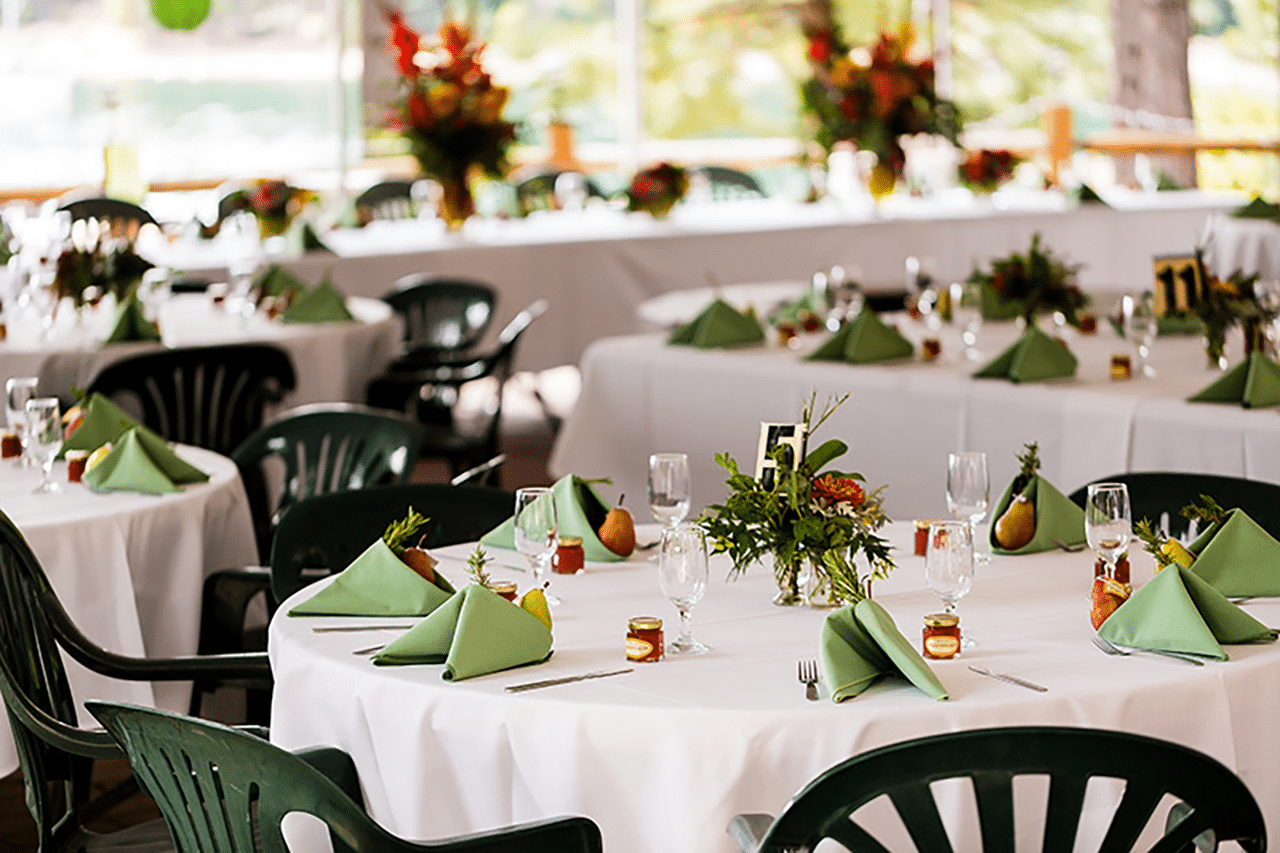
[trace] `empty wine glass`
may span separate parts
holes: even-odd
[[[550,488],[540,487],[518,489],[515,496],[514,540],[517,551],[526,557],[530,564],[535,583],[544,588],[549,584],[545,579],[550,562],[558,543],[558,523],[554,495]],[[558,605],[561,601],[549,592],[546,596],[549,605]]]
[[[18,463],[23,467],[31,467],[36,463],[28,448],[29,440],[26,431],[27,424],[26,403],[36,397],[38,381],[36,377],[14,377],[6,380],[6,415],[8,428],[18,434],[23,450]]]
[[[61,491],[59,484],[50,478],[53,462],[62,446],[63,432],[59,400],[55,397],[32,398],[26,402],[27,431],[33,455],[41,466],[42,478],[40,485],[33,491],[36,493],[49,493]]]
[[[970,591],[974,577],[973,549],[969,523],[965,521],[937,521],[930,523],[926,553],[925,576],[927,586],[942,600],[946,613],[953,613],[960,599]],[[961,650],[968,650],[976,645],[962,629]]]
[[[673,654],[696,655],[710,651],[709,647],[694,638],[691,625],[691,611],[704,595],[708,577],[708,560],[705,536],[700,526],[688,523],[681,523],[663,531],[659,554],[659,575],[661,591],[675,604],[680,616],[680,635],[668,648]]]
[[[966,359],[979,362],[983,356],[976,346],[983,319],[982,312],[980,286],[974,282],[958,282],[952,284],[950,288],[953,321],[960,330]]]
[[[1092,550],[1104,561],[1106,577],[1114,577],[1114,569],[1119,556],[1126,552],[1131,536],[1131,514],[1129,497],[1126,484],[1121,483],[1102,482],[1088,485],[1085,507],[1085,529],[1087,541]]]
[[[1126,338],[1134,347],[1137,358],[1137,372],[1146,377],[1153,379],[1156,375],[1156,370],[1148,363],[1153,344],[1158,331],[1158,320],[1155,313],[1153,298],[1149,293],[1138,296],[1125,295],[1122,299],[1123,332]]]
[[[648,473],[648,495],[650,508],[656,520],[667,529],[672,529],[687,517],[691,503],[691,486],[688,456],[684,453],[659,453],[650,455]]]
[[[989,506],[989,480],[986,455],[981,452],[959,452],[949,454],[947,480],[947,502],[949,510],[955,518],[968,523],[976,561],[980,563],[990,562],[990,551],[982,547],[977,532],[977,526],[986,516]]]

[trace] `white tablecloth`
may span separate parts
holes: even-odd
[[[435,838],[561,814],[585,814],[599,823],[610,853],[726,853],[732,848],[723,828],[736,812],[777,812],[799,788],[833,764],[865,750],[921,735],[1004,725],[1052,724],[1125,730],[1177,741],[1218,758],[1244,777],[1273,827],[1280,825],[1280,738],[1271,718],[1280,693],[1280,646],[1226,646],[1231,661],[1199,667],[1159,659],[1106,657],[1089,642],[1088,593],[1092,556],[1057,552],[1025,557],[995,557],[958,608],[963,626],[979,646],[961,658],[932,665],[952,698],[936,702],[902,680],[885,679],[848,703],[807,702],[797,676],[797,660],[816,658],[823,612],[770,605],[772,574],[757,568],[741,580],[726,582],[727,560],[714,557],[708,593],[694,613],[695,632],[713,651],[700,657],[637,665],[630,674],[516,694],[503,693],[504,685],[623,666],[627,617],[652,613],[665,618],[668,642],[677,628],[674,607],[659,594],[655,568],[641,557],[571,577],[554,576],[553,587],[565,603],[554,611],[555,652],[549,663],[455,683],[443,682],[440,666],[377,667],[351,652],[397,636],[392,632],[313,633],[317,625],[370,624],[375,619],[288,618],[283,607],[270,627],[270,650],[277,687],[271,729],[273,741],[291,749],[320,744],[340,746],[354,756],[370,813],[394,833],[411,838]],[[891,526],[900,566],[875,592],[907,638],[918,645],[923,614],[938,611],[938,600],[922,586],[923,558],[910,556],[910,524]],[[969,664],[1018,675],[1049,687],[1043,694],[979,676]],[[1246,607],[1266,624],[1280,624],[1280,601],[1259,599]],[[466,547],[455,547],[441,569],[460,582]],[[1150,560],[1133,553],[1135,583],[1150,577]],[[1018,849],[1038,849],[1039,840],[1023,837]],[[526,586],[528,575],[496,570]],[[888,849],[909,849],[900,839],[887,838]],[[499,552],[501,561],[517,562],[515,554]]]
[[[296,389],[283,399],[281,408],[317,402],[364,402],[366,385],[400,353],[403,326],[399,316],[380,300],[353,297],[347,303],[357,322],[284,324],[258,315],[246,320],[215,307],[204,294],[178,294],[163,303],[159,321],[164,347],[225,345],[235,343],[265,343],[280,347],[292,357],[297,381]],[[69,312],[61,313],[51,342],[40,342],[34,329],[11,330],[7,339],[0,343],[0,384],[9,377],[36,375],[42,393],[66,395],[72,387],[84,388],[103,367],[121,358],[161,349],[156,343],[124,343],[105,345],[101,343],[110,330],[111,315],[91,311],[78,323]]]
[[[66,464],[55,463],[53,475],[64,487],[62,494],[31,494],[40,477],[34,469],[20,469],[9,459],[0,464],[0,508],[16,523],[39,560],[54,589],[72,619],[92,641],[114,652],[136,656],[193,655],[197,649],[202,581],[213,570],[256,563],[257,558],[247,497],[234,463],[216,453],[193,447],[177,446],[178,454],[211,476],[207,483],[190,485],[171,495],[155,496],[121,492],[97,493],[80,484],[66,484]],[[132,702],[186,712],[190,683],[123,682],[95,675],[63,655],[77,702],[92,698]],[[17,768],[17,760],[6,717],[0,720],[0,777]]]
[[[1191,252],[1201,236],[1207,215],[1238,205],[1240,198],[1192,192],[1146,194],[1119,192],[1107,195],[1114,207],[1085,206],[1070,210],[1058,194],[1007,195],[1004,209],[962,193],[952,198],[895,198],[878,214],[869,207],[843,208],[834,203],[803,205],[778,200],[677,206],[667,221],[609,210],[535,215],[521,221],[469,221],[462,234],[445,234],[436,220],[375,223],[362,230],[329,232],[324,238],[338,255],[316,253],[283,262],[306,281],[317,281],[328,272],[348,295],[382,296],[400,276],[414,273],[465,276],[492,283],[501,293],[492,332],[537,298],[549,298],[552,307],[523,338],[516,358],[519,369],[539,369],[578,362],[586,346],[599,337],[633,332],[636,306],[659,293],[705,285],[709,274],[723,284],[785,279],[807,281],[814,271],[840,263],[874,288],[901,287],[906,256],[925,258],[941,281],[963,279],[975,264],[1027,247],[1035,231],[1063,258],[1084,265],[1079,276],[1084,287],[1116,289],[1150,286],[1152,255]],[[155,259],[167,265],[217,277],[225,274],[227,256],[219,241],[202,244],[174,243]]]
[[[1210,273],[1222,279],[1228,278],[1232,273],[1257,274],[1264,281],[1280,281],[1280,224],[1265,219],[1235,218],[1223,212],[1209,217],[1202,243],[1205,265]]]

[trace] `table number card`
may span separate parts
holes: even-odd
[[[796,460],[804,458],[807,436],[804,423],[775,423],[761,422],[756,467],[756,476],[763,488],[771,490],[774,486],[778,468],[789,469],[795,466]],[[773,450],[781,445],[784,449],[779,459],[774,459]]]
[[[1159,317],[1190,312],[1204,297],[1206,290],[1206,281],[1203,266],[1197,254],[1186,256],[1158,256],[1153,259],[1155,313]]]

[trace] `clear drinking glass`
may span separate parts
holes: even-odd
[[[50,477],[53,462],[62,446],[63,432],[59,400],[54,397],[33,398],[26,402],[27,431],[33,456],[41,466],[42,480],[34,493],[48,493],[61,491],[59,484]]]
[[[951,284],[952,315],[954,324],[960,329],[966,359],[972,361],[980,361],[983,357],[976,345],[983,321],[980,285],[974,282],[960,282]]]
[[[958,520],[966,521],[969,525],[975,560],[980,563],[990,562],[990,551],[981,547],[976,525],[986,517],[989,507],[989,479],[986,455],[981,452],[959,452],[949,454],[947,480],[947,502],[949,511]]]
[[[974,565],[972,541],[968,521],[938,521],[930,524],[926,553],[925,576],[927,586],[942,600],[946,613],[953,613],[957,604],[971,589],[974,577]],[[962,629],[961,650],[973,648],[975,644]]]
[[[692,633],[691,618],[692,608],[704,597],[708,576],[708,560],[705,536],[701,528],[695,524],[681,523],[663,531],[659,554],[659,574],[661,590],[675,605],[679,613],[681,626],[678,638],[666,648],[672,653],[682,655],[697,655],[709,651],[709,647],[694,638]]]
[[[688,456],[684,453],[659,453],[650,455],[648,471],[648,496],[650,508],[656,520],[666,529],[672,529],[687,517],[691,503],[691,485]]]
[[[24,449],[18,463],[23,467],[32,467],[36,462],[28,449],[30,443],[26,430],[27,426],[26,403],[36,397],[38,381],[36,377],[14,377],[6,380],[6,416],[9,429],[18,433]]]
[[[1085,509],[1085,529],[1087,541],[1092,550],[1104,561],[1107,577],[1113,577],[1116,563],[1120,555],[1126,552],[1132,533],[1130,503],[1126,484],[1103,482],[1088,485]]]
[[[1149,378],[1155,378],[1156,372],[1149,362],[1153,344],[1158,332],[1158,319],[1155,313],[1153,297],[1148,293],[1137,296],[1126,295],[1122,299],[1122,313],[1125,338],[1134,346],[1137,362],[1135,372]]]
[[[530,564],[535,583],[545,589],[550,583],[546,580],[547,571],[558,544],[558,522],[553,491],[549,488],[539,487],[518,489],[515,496],[514,535],[516,550],[527,558]],[[558,605],[560,600],[548,592],[546,596],[549,605]]]

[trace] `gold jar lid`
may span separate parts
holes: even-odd
[[[924,622],[926,626],[933,627],[953,627],[958,625],[959,618],[956,614],[944,613],[924,615]]]
[[[582,537],[574,536],[561,536],[558,543],[560,547],[579,547],[583,545],[583,541]]]
[[[639,616],[630,618],[628,625],[630,630],[643,631],[659,630],[663,627],[661,618],[650,616]]]
[[[517,588],[517,583],[513,581],[503,580],[490,580],[487,585],[489,589],[495,592],[514,592]]]

